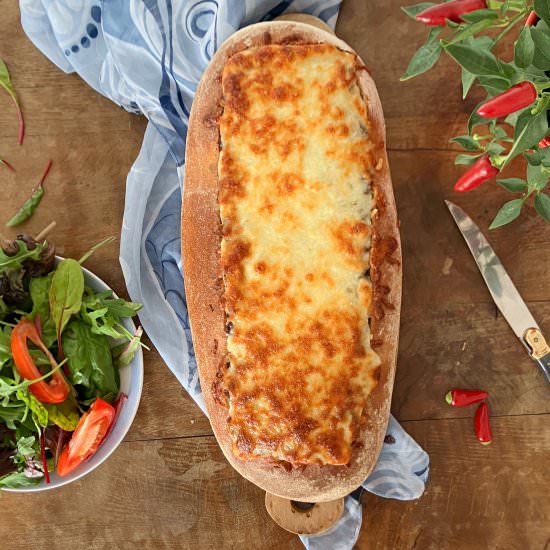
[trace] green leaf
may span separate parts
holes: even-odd
[[[502,76],[502,67],[494,55],[490,51],[482,49],[475,45],[458,44],[448,45],[445,49],[457,63],[471,73],[477,76]]]
[[[28,458],[33,457],[36,453],[34,448],[35,444],[35,436],[29,436],[27,437],[22,437],[18,439],[17,444],[17,454],[24,458]]]
[[[11,351],[11,345],[10,341],[11,337],[11,327],[0,327],[0,369],[12,358]]]
[[[21,423],[25,417],[26,412],[27,408],[26,405],[10,402],[10,406],[0,406],[0,420],[6,424],[9,429],[14,430],[17,428],[16,422]]]
[[[521,193],[526,191],[527,187],[527,183],[525,180],[518,178],[508,178],[504,179],[498,179],[497,182],[499,185],[508,191],[516,193]]]
[[[483,125],[488,123],[488,119],[484,118],[477,114],[477,109],[484,101],[478,104],[473,110],[469,118],[468,123],[468,134],[472,135],[474,127],[484,124]]]
[[[42,340],[48,349],[53,345],[57,337],[56,326],[50,312],[49,294],[52,282],[53,272],[43,277],[35,277],[31,279],[29,289],[31,298],[33,305],[29,318],[33,321],[38,314],[40,318],[42,330]]]
[[[538,16],[548,25],[550,25],[550,0],[534,0],[534,8]]]
[[[527,68],[533,61],[535,50],[535,45],[533,41],[529,27],[523,27],[518,40],[515,45],[514,57],[514,61],[517,66],[521,68]]]
[[[467,96],[476,78],[477,77],[462,67],[461,72],[462,87],[463,93],[462,97],[464,100]]]
[[[140,326],[136,331],[131,341],[125,345],[121,346],[117,350],[113,350],[113,355],[115,358],[115,363],[117,368],[121,368],[130,365],[133,360],[136,353],[140,346],[141,342],[141,337],[143,333],[143,329]]]
[[[0,274],[4,273],[9,270],[13,270],[20,269],[25,261],[30,259],[35,260],[39,259],[43,249],[43,245],[39,244],[32,250],[30,250],[25,242],[20,239],[16,239],[15,242],[17,244],[18,248],[17,252],[11,256],[7,254],[1,247],[0,250]]]
[[[490,154],[492,156],[497,156],[501,154],[501,153],[505,151],[505,149],[503,146],[496,142],[491,142],[486,148],[486,152]]]
[[[48,412],[42,403],[41,403],[29,392],[27,388],[17,391],[17,397],[20,401],[24,402],[31,412],[36,425],[42,427],[46,427],[48,424]]]
[[[528,149],[535,147],[538,143],[546,134],[548,130],[548,124],[546,110],[533,116],[527,108],[519,117],[515,129],[514,138],[514,142],[511,149],[508,154],[505,161],[501,167],[501,171],[514,157]]]
[[[18,102],[16,93],[7,67],[3,60],[0,59],[0,86],[4,88],[16,103]]]
[[[421,3],[407,7],[401,7],[401,10],[410,17],[415,20],[417,14],[434,5],[436,5],[432,2],[421,2]]]
[[[485,19],[473,23],[464,27],[462,30],[454,35],[451,41],[445,43],[446,48],[450,45],[456,44],[461,42],[465,42],[476,34],[492,26],[493,24],[492,20]]]
[[[459,136],[451,139],[450,142],[459,144],[462,148],[468,151],[478,151],[483,149],[475,139],[468,135],[462,135],[464,136]]]
[[[533,59],[533,64],[540,69],[547,70],[550,63],[550,33],[539,28],[530,27],[530,31],[535,47]]]
[[[525,110],[517,111],[508,115],[504,120],[504,122],[510,125],[515,127],[517,124],[518,119],[521,114],[526,110],[524,109]]]
[[[413,56],[405,73],[400,79],[401,81],[405,81],[421,74],[433,67],[440,57],[442,50],[441,46],[437,38],[441,31],[441,27],[435,27],[430,32],[426,42]]]
[[[489,229],[495,229],[507,224],[516,219],[520,215],[523,204],[523,199],[515,199],[508,202],[503,205],[495,217],[493,221],[489,227]]]
[[[46,404],[45,406],[48,412],[50,422],[58,426],[62,429],[68,431],[74,431],[79,422],[80,416],[78,406],[76,400],[72,394],[69,394],[69,396],[64,402],[57,404]]]
[[[498,19],[498,14],[496,11],[489,9],[482,9],[467,13],[461,15],[461,19],[468,22],[473,23],[480,21],[487,20],[492,24],[492,20]]]
[[[38,484],[42,481],[42,477],[28,477],[22,472],[18,472],[9,474],[0,478],[0,487],[16,489],[14,488],[21,488],[39,485]]]
[[[76,260],[70,259],[64,259],[58,266],[53,275],[52,282],[49,293],[50,310],[55,323],[58,341],[61,335],[72,315],[80,311],[84,289],[84,278],[81,266]]]
[[[63,337],[63,349],[68,360],[70,381],[73,385],[78,386],[79,396],[86,400],[99,396],[111,403],[117,396],[119,389],[118,371],[114,369],[111,351],[107,337],[93,333],[90,326],[77,319],[73,319],[69,323]]]
[[[480,84],[487,92],[491,96],[499,94],[507,90],[511,87],[511,82],[509,79],[498,76],[479,76],[478,79]]]
[[[540,193],[535,196],[534,206],[537,212],[540,216],[548,222],[550,222],[550,197],[544,193]]]
[[[473,165],[476,161],[477,159],[481,157],[483,153],[482,153],[475,155],[471,155],[461,154],[457,155],[455,159],[455,165],[464,165],[468,166]]]
[[[530,191],[540,191],[545,187],[548,182],[549,175],[547,170],[541,165],[537,166],[529,164],[527,166],[527,180]]]

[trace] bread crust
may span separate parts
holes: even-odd
[[[371,138],[376,147],[377,163],[373,182],[375,202],[372,231],[371,270],[374,292],[375,310],[372,322],[373,346],[381,358],[380,380],[368,398],[365,408],[366,417],[349,464],[345,466],[327,466],[311,465],[287,469],[272,463],[237,460],[232,451],[232,443],[227,426],[227,408],[215,397],[216,378],[226,353],[225,313],[222,302],[223,282],[220,258],[221,229],[217,199],[218,194],[219,118],[222,98],[221,77],[224,65],[230,56],[247,48],[271,44],[331,44],[344,51],[355,53],[349,46],[328,32],[302,23],[282,21],[255,24],[236,33],[226,41],[216,53],[200,82],[192,108],[187,139],[184,193],[182,215],[182,253],[187,303],[202,390],[214,433],[228,461],[244,477],[268,492],[285,498],[307,502],[318,502],[332,500],[348,494],[362,483],[374,467],[382,445],[389,416],[398,345],[402,279],[400,242],[397,217],[385,145],[385,127],[382,109],[376,88],[366,68],[358,76],[360,87],[367,104],[371,126]]]

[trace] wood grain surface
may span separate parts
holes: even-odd
[[[443,204],[445,197],[457,201],[485,229],[506,195],[494,185],[457,198],[450,188],[462,169],[453,165],[454,148],[447,139],[463,132],[469,111],[477,102],[476,94],[462,103],[458,68],[446,60],[423,78],[400,84],[399,78],[415,48],[423,42],[425,30],[401,13],[399,0],[344,0],[337,33],[363,56],[379,88],[388,127],[388,147],[401,224],[404,258],[404,296],[400,350],[392,411],[431,456],[431,476],[425,495],[416,502],[399,502],[365,494],[363,523],[358,549],[550,549],[550,514],[548,460],[550,453],[550,390],[497,311],[459,234]],[[206,419],[167,369],[156,351],[145,353],[145,385],[138,415],[124,443],[104,465],[84,479],[52,493],[36,495],[1,494],[0,549],[259,548],[302,549],[299,539],[276,526],[264,510],[264,493],[242,479],[224,460]],[[58,222],[54,237],[61,254],[77,255],[106,235],[120,234],[126,175],[140,148],[146,121],[121,109],[89,88],[78,76],[63,74],[36,50],[21,30],[17,2],[3,2],[0,23],[0,55],[10,67],[28,121],[24,147],[16,146],[17,120],[8,96],[0,92],[0,155],[17,166],[16,176],[0,168],[3,196],[0,206],[0,223],[11,215],[37,181],[48,158],[55,160],[41,208],[23,229],[34,234],[54,219]],[[520,222],[489,234],[490,240],[545,332],[550,335],[550,228],[530,213]],[[490,392],[495,443],[486,449],[477,443],[473,435],[471,411],[444,406],[443,393],[452,386],[482,387]],[[115,245],[98,251],[88,265],[123,295],[125,291]],[[15,235],[1,226],[2,237]]]

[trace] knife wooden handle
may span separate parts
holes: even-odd
[[[528,328],[524,335],[524,339],[530,349],[530,355],[538,364],[540,366],[548,381],[550,384],[550,347],[541,332],[535,328]]]

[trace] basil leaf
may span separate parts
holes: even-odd
[[[517,66],[521,68],[526,68],[532,63],[535,51],[535,45],[531,35],[530,28],[528,27],[524,27],[521,32],[515,46],[514,55],[514,61]]]
[[[507,224],[516,219],[520,215],[523,204],[523,199],[515,199],[508,202],[503,205],[497,214],[488,229],[495,229]]]
[[[475,155],[471,155],[461,154],[457,155],[455,159],[455,165],[464,165],[468,166],[473,165],[476,161],[478,159],[482,156],[483,153],[482,153]]]
[[[538,16],[548,25],[550,25],[550,0],[534,0],[534,8]]]
[[[50,311],[56,326],[58,340],[60,340],[63,331],[70,319],[71,315],[78,313],[81,306],[84,289],[84,278],[81,266],[76,260],[70,259],[65,259],[59,264],[52,277],[52,283],[49,292]]]
[[[548,222],[550,222],[550,197],[544,193],[540,193],[535,196],[534,206],[537,212],[542,218]]]
[[[464,136],[459,136],[451,139],[450,142],[459,144],[462,148],[468,151],[478,151],[482,149],[478,142],[475,139],[468,135],[462,135]]]
[[[42,331],[42,340],[48,349],[53,345],[57,338],[56,326],[50,312],[49,294],[52,282],[53,272],[43,277],[35,277],[31,279],[29,289],[31,298],[33,305],[29,318],[34,320],[38,314],[40,318]]]
[[[107,338],[93,333],[90,326],[78,319],[74,319],[69,322],[63,336],[63,350],[68,359],[69,373],[69,378],[72,384],[75,385],[80,397],[85,400],[93,399],[98,396],[109,402],[113,401],[117,396],[119,389],[118,371],[114,368],[111,350]]]
[[[455,44],[446,46],[446,50],[455,61],[469,72],[477,76],[485,75],[486,76],[497,75],[502,75],[502,67],[494,55],[490,51],[483,49],[479,49],[479,46],[463,44]]]
[[[434,5],[436,5],[432,2],[421,2],[421,3],[407,7],[401,7],[401,10],[410,17],[415,20],[417,14]]]
[[[17,472],[15,473],[9,474],[0,478],[0,487],[11,488],[13,489],[18,488],[28,487],[38,485],[42,481],[42,477],[27,477],[24,472]]]
[[[437,38],[441,31],[441,27],[435,27],[430,32],[426,42],[413,56],[405,73],[400,79],[402,81],[406,81],[427,71],[435,65],[441,54],[442,48]]]
[[[508,191],[516,193],[520,193],[526,191],[527,187],[527,182],[519,178],[508,178],[504,179],[498,179],[496,183]]]
[[[530,110],[526,109],[519,117],[516,126],[514,136],[514,142],[511,149],[508,154],[504,163],[501,168],[501,170],[516,156],[524,151],[537,145],[540,140],[545,136],[548,130],[548,124],[546,110],[534,116],[531,115]]]

